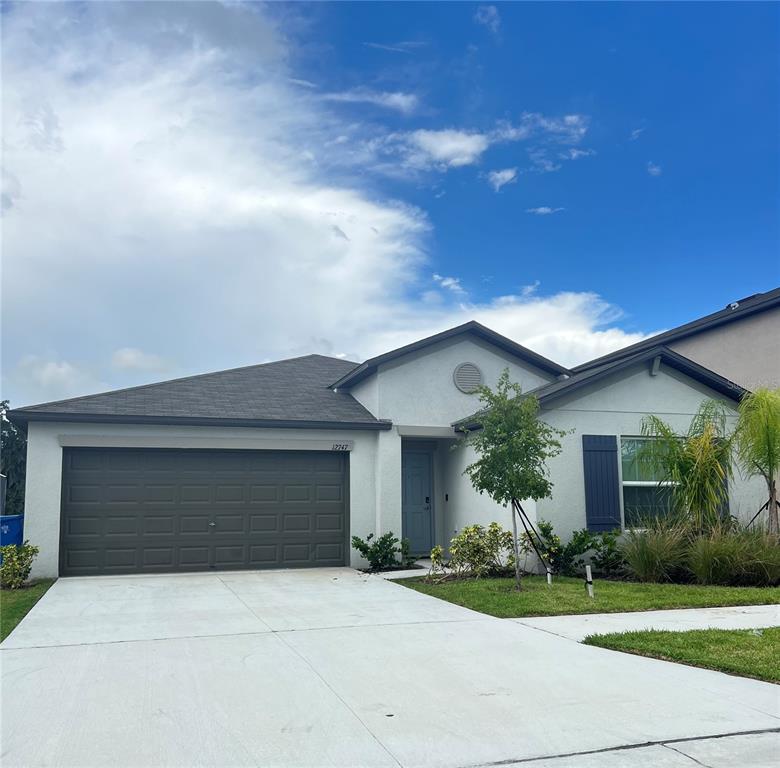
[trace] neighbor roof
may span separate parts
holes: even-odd
[[[317,354],[302,357],[195,376],[15,409],[8,414],[16,423],[33,420],[117,422],[316,428],[389,429],[390,422],[378,420],[347,392],[335,393],[328,384],[356,367],[356,363]]]
[[[684,338],[754,314],[780,305],[780,287],[767,292],[755,294],[731,303],[726,308],[614,352],[571,368],[574,373],[598,367],[606,363],[661,345],[666,345]]]
[[[569,375],[568,369],[497,333],[475,321],[470,321],[461,325],[404,346],[367,360],[334,382],[331,387],[340,389],[352,386],[376,372],[380,365],[399,358],[404,355],[424,349],[432,345],[458,336],[468,334],[476,336],[548,373],[555,375]]]
[[[555,400],[599,381],[620,371],[644,362],[654,361],[657,357],[666,365],[705,385],[732,400],[739,402],[747,390],[712,371],[662,345],[658,345],[622,359],[605,363],[600,366],[577,373],[568,378],[550,383],[529,391],[528,395],[534,394],[542,407],[549,407]],[[480,419],[487,412],[483,409],[452,424],[456,430],[472,429],[480,427]]]

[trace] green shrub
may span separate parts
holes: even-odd
[[[514,564],[512,533],[503,529],[497,522],[493,522],[486,528],[477,524],[464,527],[450,542],[450,560],[448,564],[455,576],[473,576],[478,577],[505,573]]]
[[[0,567],[0,587],[7,589],[17,589],[23,586],[31,571],[33,561],[39,552],[39,548],[31,545],[26,541],[20,546],[12,544],[0,547],[0,556],[2,560]]]
[[[699,584],[762,586],[770,586],[780,583],[780,548],[777,537],[760,530],[750,530],[724,526],[714,528],[707,533],[693,538],[688,549],[688,567]]]
[[[408,540],[404,539],[399,548],[399,540],[391,531],[377,538],[373,542],[374,534],[369,534],[364,540],[357,536],[352,536],[352,545],[369,563],[369,567],[373,570],[380,570],[394,568],[413,560],[409,552],[409,545]],[[404,556],[402,561],[396,557],[400,552]]]
[[[539,520],[537,526],[538,536],[533,536],[533,543],[531,536],[526,531],[520,538],[520,548],[524,553],[529,554],[535,551],[533,544],[554,573],[560,573],[564,575],[576,575],[584,565],[583,555],[592,547],[592,534],[585,530],[573,532],[570,540],[565,546],[554,530],[551,522],[544,520]]]
[[[605,577],[619,577],[625,572],[625,562],[623,554],[620,548],[620,541],[621,531],[619,530],[600,533],[596,538],[591,559],[595,572]]]
[[[536,540],[537,547],[544,558],[550,565],[552,571],[567,576],[582,576],[587,562],[591,562],[597,572],[604,576],[615,576],[623,571],[623,559],[618,547],[619,531],[596,534],[584,529],[574,531],[566,545],[562,544],[560,537],[555,534],[551,523],[541,519],[537,524],[539,536]],[[527,554],[533,551],[530,538],[526,532],[521,536],[521,550]]]
[[[660,520],[647,521],[647,527],[641,530],[633,529],[627,531],[625,539],[619,544],[618,549],[624,560],[626,569],[630,575],[643,582],[686,581],[686,563],[688,551],[688,530],[684,525]]]

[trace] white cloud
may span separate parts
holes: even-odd
[[[516,124],[505,120],[497,122],[495,128],[488,130],[468,130],[455,128],[433,129],[422,129],[372,138],[366,146],[367,157],[400,157],[401,163],[400,169],[415,172],[430,170],[440,171],[477,164],[491,147],[496,145],[533,139],[542,144],[528,149],[534,170],[545,171],[556,171],[562,166],[549,158],[549,147],[557,148],[562,144],[578,144],[587,133],[590,119],[584,115],[574,114],[557,117],[551,117],[538,113],[524,113]],[[380,164],[376,167],[393,175],[400,173],[397,164]],[[579,152],[590,154],[593,150],[579,150]]]
[[[418,108],[419,100],[416,94],[401,92],[379,92],[364,88],[358,88],[336,93],[325,94],[322,98],[328,101],[348,103],[364,103],[398,111],[405,114],[410,114]]]
[[[661,166],[656,164],[651,161],[647,162],[647,173],[652,176],[656,177],[662,175],[663,172]]]
[[[604,353],[637,338],[610,327],[620,316],[593,294],[513,295],[470,304],[458,278],[442,277],[432,292],[427,255],[431,226],[423,210],[384,196],[366,164],[359,125],[308,87],[291,82],[289,39],[253,4],[88,3],[11,5],[3,16],[4,167],[10,183],[3,223],[3,390],[16,405],[134,384],[151,370],[148,349],[162,362],[176,360],[171,376],[208,371],[311,352],[364,358],[473,317],[565,363]],[[385,138],[380,150],[403,162],[416,153],[422,168],[444,169],[477,163],[492,143],[530,138],[575,143],[587,120],[536,116],[489,131],[421,131]],[[115,356],[124,339],[133,339],[132,351]]]
[[[585,157],[592,156],[596,154],[595,150],[589,149],[570,148],[567,150],[559,154],[560,159],[575,160]]]
[[[432,276],[433,280],[439,284],[443,288],[447,289],[456,294],[465,294],[465,291],[461,285],[459,278],[442,276],[442,275],[435,273]]]
[[[484,26],[494,34],[499,34],[501,23],[501,19],[497,8],[493,5],[480,5],[474,16],[474,21],[478,24]]]
[[[52,359],[34,355],[23,355],[9,375],[4,374],[5,384],[5,395],[11,397],[12,406],[23,404],[13,400],[14,393],[24,393],[26,403],[43,402],[105,390],[110,388],[96,376],[87,365],[62,359]]]
[[[116,350],[113,354],[111,361],[113,367],[122,370],[149,371],[163,371],[169,369],[169,364],[165,359],[158,355],[144,352],[140,349],[129,347],[124,347]]]
[[[562,207],[557,207],[541,206],[538,207],[526,209],[526,213],[538,215],[549,215],[566,210]]]
[[[646,129],[643,127],[632,130],[629,136],[629,140],[633,141],[637,140],[640,136]]]
[[[489,136],[477,132],[472,133],[453,129],[431,130],[419,129],[408,135],[408,144],[412,150],[410,161],[414,164],[426,164],[430,162],[436,165],[448,167],[459,167],[473,164],[479,161],[482,155],[488,148],[491,142]]]
[[[505,185],[516,182],[517,178],[517,168],[510,168],[488,172],[488,181],[495,191],[497,192]]]

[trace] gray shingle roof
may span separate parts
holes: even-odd
[[[332,426],[381,429],[390,426],[387,422],[379,421],[347,392],[333,392],[329,385],[356,367],[356,363],[319,355],[307,356],[206,374],[16,409],[10,413],[11,418],[22,422],[32,420],[120,421],[150,423],[210,423],[267,426]]]

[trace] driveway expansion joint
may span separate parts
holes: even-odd
[[[608,753],[612,752],[627,751],[656,746],[666,747],[672,744],[689,743],[708,740],[722,739],[739,736],[757,735],[773,733],[780,733],[780,727],[776,728],[757,729],[670,739],[649,741],[596,749],[522,758],[511,758],[493,762],[463,765],[459,768],[500,768],[500,766],[509,766],[526,763],[530,764],[541,761]]]

